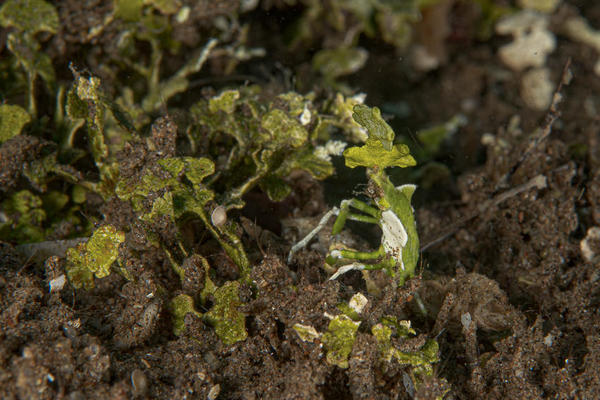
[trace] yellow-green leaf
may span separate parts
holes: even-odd
[[[378,167],[383,169],[388,167],[395,166],[404,168],[417,165],[415,159],[411,156],[408,146],[402,144],[398,144],[392,147],[390,151],[385,150],[381,142],[368,139],[366,145],[359,147],[354,147],[344,150],[344,154],[346,166],[353,168],[358,166],[362,166],[371,168]]]
[[[7,0],[0,9],[0,24],[4,27],[13,27],[20,31],[33,35],[38,32],[45,32],[56,33],[59,26],[59,20],[57,11],[53,5],[43,0]]]
[[[120,244],[125,240],[125,233],[116,230],[112,225],[104,225],[96,230],[87,243],[80,243],[74,248],[67,249],[67,264],[66,269],[67,275],[72,285],[76,288],[82,288],[89,289],[94,287],[93,277],[102,278],[110,275],[110,267],[117,258]]]
[[[213,307],[205,316],[207,319],[215,328],[216,333],[226,346],[247,339],[247,332],[245,328],[245,315],[237,309],[241,304],[238,293],[240,284],[236,281],[229,281],[215,291],[214,295],[215,299],[215,303]]]
[[[2,104],[0,107],[0,144],[11,138],[20,134],[23,126],[30,122],[31,118],[27,111],[17,105]]]
[[[184,294],[180,294],[171,300],[169,307],[172,315],[173,321],[173,331],[175,335],[179,336],[184,332],[185,328],[185,317],[189,312],[200,318],[202,314],[195,310],[194,305],[194,300],[188,295]]]
[[[353,119],[368,131],[369,139],[379,141],[385,150],[389,151],[392,147],[395,135],[393,130],[381,116],[380,110],[376,107],[371,108],[362,104],[356,104],[353,109]]]

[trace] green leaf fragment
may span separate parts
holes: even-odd
[[[378,167],[382,169],[389,167],[395,166],[403,168],[408,167],[415,166],[416,162],[410,153],[408,146],[401,144],[394,145],[390,151],[385,150],[380,142],[368,140],[364,146],[358,147],[352,147],[344,151],[345,163],[346,167],[354,168],[358,166],[362,166],[370,168]]]
[[[59,191],[53,190],[44,195],[43,198],[44,209],[47,211],[48,215],[54,215],[66,206],[69,201],[70,197],[66,194]]]
[[[43,222],[46,220],[46,213],[42,208],[42,199],[29,191],[25,190],[14,193],[10,198],[2,202],[1,207],[8,219],[4,222],[0,223],[0,238],[16,240],[19,242],[36,242],[44,240],[44,233],[42,227]]]
[[[86,188],[81,185],[74,185],[72,190],[71,197],[72,201],[76,204],[81,204],[85,202],[87,198],[87,194],[88,190]]]
[[[327,332],[323,334],[322,340],[327,350],[326,361],[341,368],[348,368],[348,358],[352,350],[356,337],[356,333],[361,321],[354,321],[349,317],[345,315],[338,315],[330,321]]]
[[[296,148],[302,146],[308,139],[308,133],[298,120],[290,116],[280,109],[273,109],[263,116],[261,122],[261,126],[270,136],[270,141],[267,145],[273,148],[281,148],[285,146],[290,146]]]
[[[365,49],[355,47],[353,48],[347,48],[327,49],[319,51],[313,58],[313,68],[319,71],[326,77],[333,79],[345,75],[351,74],[361,69],[367,61],[368,53]]]
[[[431,158],[433,156],[439,151],[443,141],[447,139],[457,131],[462,126],[466,125],[467,121],[466,117],[461,114],[458,114],[446,122],[426,129],[419,130],[416,135],[422,145],[422,149],[423,157]]]
[[[24,126],[31,121],[31,116],[22,107],[15,105],[2,104],[0,107],[0,144],[20,134]]]
[[[88,107],[87,103],[79,98],[77,94],[77,87],[73,87],[67,92],[67,97],[65,110],[70,119],[74,121],[78,119],[83,119],[87,118],[88,114]]]
[[[172,157],[159,160],[158,162],[164,170],[170,173],[175,178],[179,177],[183,172],[190,182],[196,185],[200,184],[204,178],[214,173],[215,168],[214,164],[210,159],[202,157],[201,158],[185,157]]]
[[[217,113],[219,110],[227,114],[232,114],[235,110],[236,104],[236,100],[240,99],[240,92],[237,90],[226,90],[219,94],[220,95],[215,96],[209,100],[208,108],[211,113]]]
[[[368,138],[364,146],[348,148],[344,152],[345,162],[348,167],[353,168],[359,166],[384,169],[388,167],[396,166],[404,168],[416,165],[416,162],[410,153],[408,146],[401,144],[393,144],[395,135],[391,127],[385,122],[381,116],[380,110],[376,107],[371,108],[365,105],[358,104],[353,107],[353,119],[368,131]]]
[[[135,22],[140,20],[142,16],[142,10],[144,6],[144,0],[114,0],[114,15],[116,18],[120,18],[126,21]]]
[[[391,328],[395,328],[398,337],[406,338],[412,335],[416,335],[416,331],[411,327],[411,321],[407,320],[402,320],[398,321],[398,319],[394,316],[385,316],[381,318],[381,323],[386,326]]]
[[[319,334],[313,326],[296,323],[293,328],[297,333],[300,338],[303,342],[313,342],[318,339],[322,336]]]
[[[204,179],[208,176],[213,174],[215,170],[215,166],[213,162],[209,159],[204,157],[200,158],[184,157],[185,169],[185,176],[195,185],[201,184]]]
[[[38,32],[45,32],[56,33],[59,27],[59,20],[57,11],[53,5],[43,0],[7,0],[0,9],[0,25],[6,28],[13,27],[20,31],[33,35]]]
[[[159,160],[158,163],[163,169],[171,174],[171,176],[176,178],[180,176],[185,166],[183,159],[179,157],[170,157]]]
[[[393,130],[381,116],[379,108],[375,107],[371,108],[362,104],[356,104],[353,109],[353,119],[368,131],[369,139],[379,141],[384,149],[388,151],[392,150],[392,147],[395,135]]]
[[[305,111],[309,106],[314,96],[311,92],[305,96],[304,96],[296,92],[289,92],[282,94],[278,95],[277,98],[284,101],[287,105],[289,115],[294,117],[298,117],[305,112]]]
[[[167,15],[176,13],[181,6],[180,0],[145,0],[145,4],[151,4],[154,8],[158,10],[162,13]]]
[[[67,275],[72,285],[76,288],[90,289],[94,287],[94,277],[101,278],[108,276],[110,273],[110,267],[117,258],[120,244],[125,240],[125,233],[116,230],[112,225],[105,225],[95,230],[88,242],[79,244],[74,248],[67,249],[67,265],[66,267]]]
[[[172,315],[173,321],[173,333],[178,336],[184,333],[185,327],[185,318],[187,314],[191,313],[199,318],[203,315],[194,308],[194,300],[188,295],[184,294],[180,294],[171,300],[169,307]]]
[[[275,202],[279,202],[284,200],[291,192],[291,187],[282,179],[276,176],[271,174],[262,179],[259,184],[262,190],[268,195],[269,199]]]
[[[87,79],[76,73],[76,81],[74,89],[76,95],[79,99],[79,102],[70,95],[68,96],[67,111],[72,119],[85,117],[87,125],[91,151],[97,166],[100,168],[102,174],[102,168],[108,156],[108,147],[105,143],[104,138],[104,117],[106,105],[102,99],[100,91],[100,86],[101,82],[99,78],[92,76]],[[85,112],[82,103],[88,103]]]
[[[9,34],[6,42],[7,46],[30,76],[30,79],[39,74],[46,83],[47,87],[54,91],[55,75],[51,60],[48,54],[41,52],[39,43],[30,35],[20,35],[13,33]]]
[[[169,216],[171,219],[174,218],[174,214],[173,197],[171,192],[167,191],[163,196],[158,198],[154,200],[151,211],[139,217],[144,221],[149,222],[153,221],[156,217],[161,216]]]
[[[95,102],[99,101],[100,97],[99,91],[101,82],[99,78],[92,76],[87,79],[79,75],[76,80],[76,93],[78,97],[82,100]]]
[[[245,315],[237,309],[242,304],[238,294],[240,283],[237,281],[229,281],[215,291],[214,295],[215,303],[209,312],[205,314],[206,319],[214,326],[217,336],[222,340],[225,345],[231,345],[237,342],[245,340],[248,336],[245,327]]]
[[[432,364],[439,362],[439,344],[434,340],[428,340],[421,348],[414,352],[402,352],[393,345],[391,338],[393,331],[390,322],[396,319],[393,317],[386,322],[377,324],[372,327],[371,332],[378,342],[378,347],[382,360],[389,362],[395,360],[402,365],[409,365],[413,367],[412,371],[414,375],[418,377],[426,375],[430,376],[433,372],[433,368]],[[400,332],[397,336],[404,337]]]
[[[313,149],[306,149],[305,151],[296,153],[293,159],[294,160],[292,168],[303,169],[316,179],[322,180],[332,175],[335,170],[331,162],[315,155]]]
[[[57,153],[55,152],[43,157],[32,161],[24,165],[23,169],[23,173],[36,188],[41,191],[46,191],[46,186],[47,176],[52,172],[57,170]]]

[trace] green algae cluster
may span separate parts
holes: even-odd
[[[229,25],[221,20],[197,40],[198,45],[182,58],[186,44],[173,33],[188,21],[193,10],[178,0],[118,0],[81,38],[83,51],[90,51],[106,32],[111,32],[113,53],[105,53],[101,69],[52,59],[51,40],[65,32],[57,7],[45,0],[6,0],[0,7],[0,25],[7,30],[6,55],[0,62],[2,101],[0,108],[0,146],[32,146],[2,186],[0,238],[16,244],[33,243],[57,239],[81,239],[81,243],[67,251],[65,268],[70,284],[77,289],[93,290],[98,280],[116,272],[129,281],[139,279],[130,261],[134,228],[103,222],[102,206],[130,208],[140,229],[134,232],[145,245],[162,253],[183,285],[192,274],[184,268],[185,260],[198,257],[204,275],[196,291],[168,295],[175,335],[185,335],[185,316],[191,313],[213,327],[227,346],[247,338],[240,289],[252,285],[250,278],[251,265],[236,216],[251,191],[260,191],[277,203],[286,199],[292,192],[290,176],[300,170],[321,181],[335,173],[331,156],[339,155],[347,143],[362,143],[368,138],[361,124],[373,124],[386,150],[393,150],[386,165],[411,164],[403,145],[391,143],[388,126],[376,109],[360,108],[365,96],[355,94],[339,80],[365,66],[369,51],[357,45],[358,36],[378,37],[399,48],[410,42],[410,24],[418,18],[418,10],[431,2],[413,1],[400,6],[380,1],[328,2],[299,1],[305,10],[289,30],[289,49],[309,45],[323,33],[310,29],[324,22],[342,34],[350,26],[358,27],[345,45],[317,49],[311,63],[314,72],[324,78],[324,90],[299,92],[290,87],[274,89],[265,84],[232,82],[201,91],[193,80],[211,75],[206,65],[218,59],[226,76],[238,65],[265,55],[265,49],[249,47],[249,24],[241,23],[238,15],[229,15]],[[333,318],[322,339],[328,350],[327,361],[344,368],[361,322],[349,311]],[[183,225],[195,221],[238,268],[237,279],[216,282],[214,268],[186,239]],[[350,151],[347,158],[353,166],[367,165],[382,154],[369,143]],[[143,149],[140,164],[132,168],[124,152]],[[148,132],[160,131],[165,120],[174,127],[166,128],[165,144]],[[360,124],[352,117],[356,106],[369,113]],[[216,209],[225,211],[225,222],[216,224],[211,217]],[[175,229],[172,236],[161,234],[165,226]],[[242,1],[237,12],[248,11]],[[171,64],[171,56],[185,61]]]

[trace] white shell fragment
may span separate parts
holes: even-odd
[[[600,227],[593,227],[588,229],[586,236],[580,243],[580,248],[583,256],[586,261],[592,261],[600,252]]]
[[[406,245],[408,240],[408,236],[405,228],[396,214],[392,210],[387,210],[381,213],[382,219],[381,218],[382,236],[382,244],[386,252],[391,255],[394,259],[399,260],[402,268],[404,271],[404,265],[402,261],[402,250]]]
[[[225,208],[222,206],[217,206],[213,211],[211,215],[211,221],[214,226],[219,227],[223,226],[226,223],[227,219],[227,214]]]
[[[49,290],[52,294],[52,292],[56,292],[62,290],[66,282],[66,278],[64,274],[60,274],[57,278],[52,279],[49,283]]]

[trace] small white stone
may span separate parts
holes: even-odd
[[[191,10],[189,6],[184,6],[182,7],[181,7],[177,14],[176,13],[175,20],[180,24],[185,22],[189,18],[190,12]]]
[[[408,238],[407,233],[402,223],[396,214],[392,210],[387,210],[381,213],[382,219],[382,228],[383,236],[382,241],[386,252],[393,252],[404,247],[407,243]]]
[[[550,69],[543,67],[545,68],[535,68],[525,73],[521,82],[521,95],[524,101],[530,108],[541,111],[546,109],[550,106],[555,88],[554,84],[550,78]]]
[[[62,290],[66,282],[66,278],[64,274],[62,274],[56,278],[51,280],[49,283],[49,289],[50,293]]]
[[[504,18],[497,23],[495,31],[499,34],[513,34],[514,41],[500,48],[498,54],[502,61],[509,67],[515,71],[520,71],[529,67],[540,67],[545,64],[547,55],[554,51],[556,44],[556,39],[552,32],[547,30],[548,20],[548,16],[529,10],[524,10],[516,14]]]
[[[586,236],[580,243],[580,247],[583,257],[588,261],[592,261],[598,254],[600,250],[600,227],[593,227],[588,229]]]
[[[461,323],[466,331],[467,330],[468,330],[472,322],[472,318],[470,314],[468,312],[461,315]]]
[[[220,385],[218,384],[216,384],[210,389],[208,394],[207,397],[208,400],[216,400],[220,393]]]
[[[367,94],[365,93],[359,93],[355,95],[350,98],[355,101],[358,104],[363,104],[366,98]]]

